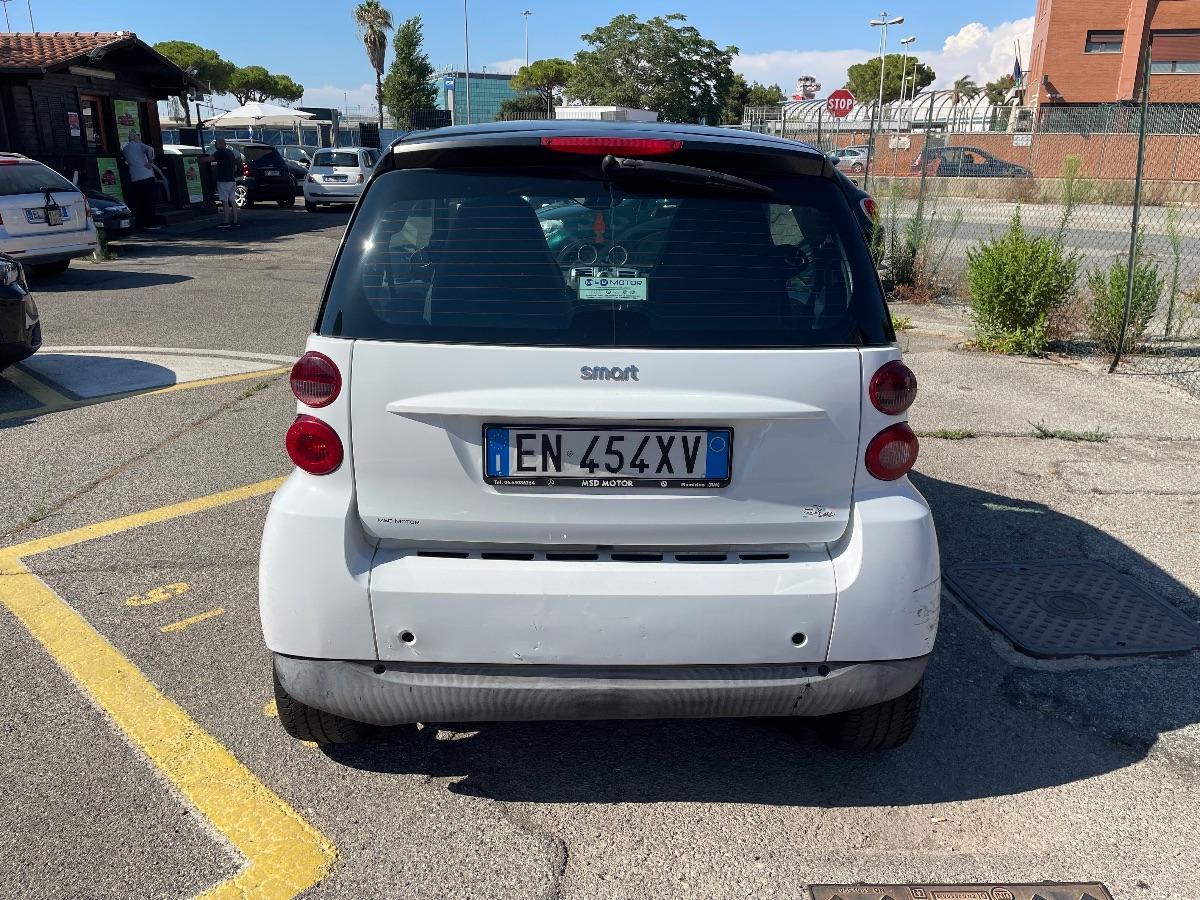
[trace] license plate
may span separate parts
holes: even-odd
[[[280,174],[279,170],[267,169],[263,173],[265,176],[276,177]]]
[[[31,224],[46,224],[52,226],[62,225],[69,218],[69,213],[61,207],[39,207],[25,210],[27,222]]]
[[[484,481],[503,486],[540,486],[594,489],[633,488],[696,489],[727,487],[731,479],[732,429],[724,428],[639,429],[623,427],[564,427],[488,425],[484,429]]]
[[[325,182],[345,183],[348,180],[346,175],[328,175],[323,177]]]
[[[118,223],[118,227],[123,228],[130,227],[131,223],[131,219],[121,219]]]

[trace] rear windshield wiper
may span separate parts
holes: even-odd
[[[610,155],[604,158],[601,164],[602,173],[609,179],[626,178],[646,178],[650,180],[671,182],[763,196],[773,195],[774,189],[756,182],[714,170],[649,160],[614,157]]]

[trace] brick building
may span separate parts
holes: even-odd
[[[1168,98],[1177,103],[1200,103],[1200,0],[1038,0],[1025,101],[1028,105],[1120,102],[1138,98],[1140,79],[1139,55],[1147,32],[1152,39],[1151,99]]]

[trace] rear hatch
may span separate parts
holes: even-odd
[[[243,145],[240,149],[254,176],[260,183],[280,183],[289,181],[291,177],[285,161],[275,148],[271,147],[251,145]]]
[[[332,150],[319,153],[316,157],[310,171],[316,181],[331,191],[347,190],[357,192],[366,177],[357,151],[349,150]]]
[[[82,194],[62,176],[40,163],[24,162],[0,164],[0,216],[3,220],[3,228],[11,236],[18,237],[38,236],[81,231],[87,228],[86,205]]]
[[[350,367],[351,447],[358,508],[364,528],[375,537],[408,545],[640,548],[773,548],[836,540],[847,528],[859,448],[861,361],[858,346],[879,331],[882,302],[862,234],[838,186],[818,172],[775,174],[754,159],[758,181],[697,184],[691,170],[602,173],[599,159],[562,161],[547,154],[544,170],[472,165],[387,173],[372,183],[348,235],[319,325],[322,335],[357,338]]]

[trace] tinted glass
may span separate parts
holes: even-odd
[[[0,194],[5,196],[32,193],[41,193],[47,188],[56,191],[77,191],[78,189],[69,181],[43,164],[38,163],[0,164]]]
[[[244,156],[250,163],[273,164],[283,165],[283,159],[275,148],[269,147],[250,145],[245,145],[241,149]]]
[[[739,347],[844,345],[862,343],[856,317],[862,306],[878,316],[884,306],[863,236],[839,189],[827,179],[805,176],[766,181],[776,191],[769,197],[706,191],[656,182],[636,188],[577,178],[485,171],[410,170],[385,174],[367,191],[339,259],[318,330],[325,335],[388,340],[560,346]]]
[[[358,167],[360,164],[358,156],[354,151],[338,151],[336,152],[330,152],[318,153],[314,160],[314,165],[319,166],[342,167]]]

